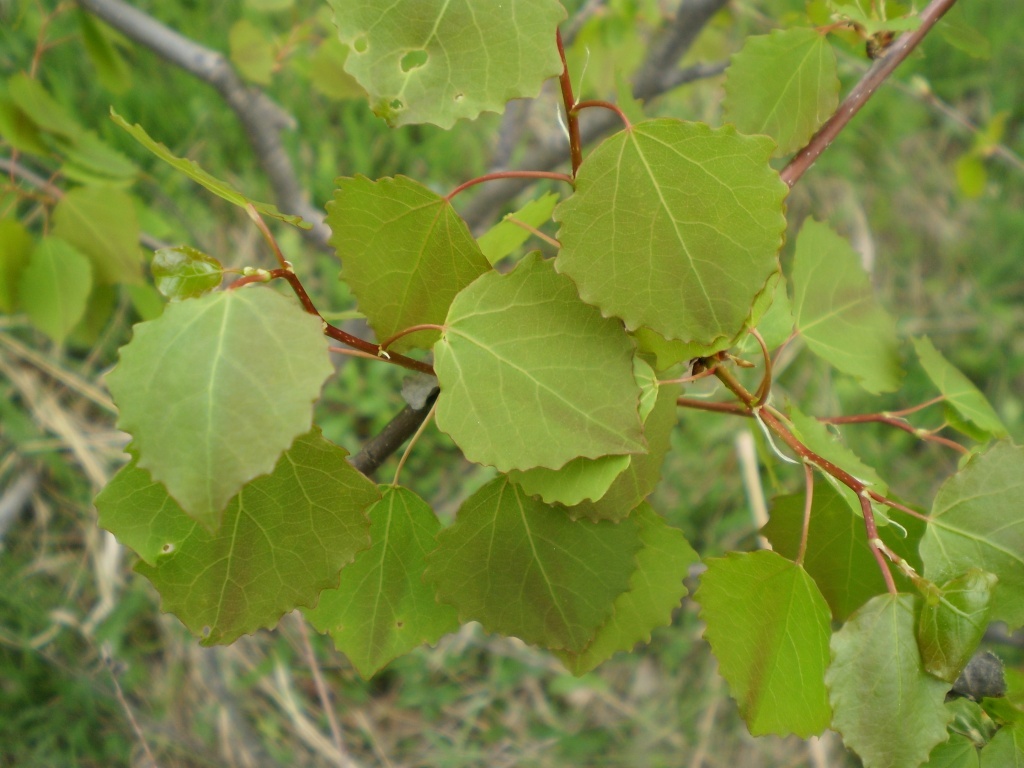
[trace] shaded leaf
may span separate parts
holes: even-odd
[[[33,324],[59,344],[83,317],[92,284],[92,270],[89,260],[72,245],[57,237],[46,237],[36,245],[27,264],[20,274],[18,293],[20,305],[28,314]]]
[[[20,110],[40,129],[55,136],[62,137],[72,141],[84,131],[74,115],[52,96],[42,84],[25,73],[18,73],[7,81],[8,95]]]
[[[856,378],[865,389],[874,393],[892,391],[898,388],[902,374],[899,364],[898,345],[894,321],[877,303],[873,290],[851,246],[825,224],[807,218],[797,238],[792,275],[793,309],[797,326],[810,350],[839,370]]]
[[[331,99],[340,100],[366,97],[365,92],[344,68],[350,49],[333,37],[326,39],[319,45],[310,62],[310,82],[316,91]]]
[[[455,609],[436,600],[433,589],[422,581],[427,552],[433,549],[440,522],[426,503],[409,489],[384,486],[382,499],[369,508],[371,547],[356,555],[355,561],[343,569],[338,587],[323,592],[316,607],[305,611],[310,622],[321,632],[329,632],[337,648],[344,653],[364,677],[370,677],[395,658],[424,643],[435,643],[442,635],[459,628]]]
[[[947,738],[946,725],[953,714],[942,705],[949,685],[923,672],[915,635],[913,600],[911,595],[886,595],[873,597],[833,636],[831,646],[833,661],[826,678],[834,714],[832,724],[843,736],[844,743],[860,756],[866,768],[903,768],[922,764],[936,745]]]
[[[132,84],[131,70],[110,38],[110,30],[91,14],[79,9],[78,20],[85,49],[96,71],[97,76],[102,86],[113,93],[118,94],[124,93]]]
[[[511,635],[544,647],[579,652],[589,644],[600,626],[610,617],[615,599],[629,588],[630,577],[636,567],[634,555],[641,545],[636,525],[630,518],[620,523],[573,521],[562,511],[529,497],[505,477],[498,477],[469,498],[459,510],[455,524],[437,535],[438,548],[429,555],[425,577],[435,585],[439,598],[457,607],[460,621],[479,621],[487,631]]]
[[[932,581],[938,583],[954,578],[972,568],[980,568],[993,574],[1000,579],[995,589],[991,618],[995,621],[1004,621],[1013,629],[1024,625],[1024,517],[1021,513],[1024,496],[1024,448],[1000,441],[983,454],[973,456],[964,468],[944,482],[935,498],[929,523],[920,546],[925,576]]]
[[[999,438],[1008,436],[1006,428],[986,398],[968,378],[947,360],[926,336],[913,339],[915,350],[924,370],[948,403],[961,417],[987,435]]]
[[[771,551],[749,553],[730,553],[727,557],[706,559],[707,569],[693,598],[701,605],[701,617],[707,625],[704,634],[716,656],[722,676],[729,682],[730,690],[752,735],[795,733],[803,737],[821,733],[830,724],[830,710],[823,678],[829,661],[830,616],[828,606],[805,569]]]
[[[835,55],[824,34],[811,28],[790,28],[747,38],[740,51],[733,55],[725,80],[724,118],[746,134],[767,134],[777,141],[776,155],[788,154],[804,146],[817,129],[832,115],[838,104],[839,82],[836,72]]]
[[[236,190],[229,184],[211,175],[193,161],[175,156],[166,146],[152,139],[139,124],[131,125],[111,108],[111,119],[128,133],[138,142],[152,153],[219,197],[244,209],[249,203],[263,216],[280,220],[302,229],[310,229],[312,225],[302,220],[299,216],[282,213],[273,205],[252,200]]]
[[[33,238],[19,221],[12,219],[1,219],[0,224],[0,312],[12,313],[17,305],[17,287],[21,273],[29,261],[33,248]]]
[[[274,42],[264,31],[251,21],[243,18],[232,24],[229,33],[229,41],[230,59],[243,77],[254,83],[265,85],[270,83],[277,63]]]
[[[53,210],[53,235],[64,239],[90,258],[94,267],[94,275],[98,283],[137,283],[142,281],[142,259],[138,243],[140,228],[135,214],[133,197],[124,192],[107,187],[80,187],[65,193]]]
[[[593,669],[619,651],[631,651],[636,644],[649,642],[651,632],[654,628],[671,624],[672,614],[687,593],[684,582],[690,567],[700,559],[679,530],[669,527],[649,505],[641,504],[632,516],[638,527],[642,547],[636,556],[637,567],[630,579],[629,588],[615,600],[611,616],[584,650],[577,653],[566,651],[554,652],[574,675],[581,675]]]
[[[707,345],[737,336],[750,316],[752,305],[778,267],[777,255],[785,225],[781,207],[788,189],[768,163],[772,145],[768,138],[741,136],[730,126],[714,130],[703,124],[661,119],[637,124],[605,140],[588,155],[579,169],[575,193],[556,208],[554,218],[562,225],[557,235],[562,246],[555,267],[575,280],[583,300],[624,321],[629,331],[644,326],[669,339]]]
[[[186,246],[159,249],[155,252],[150,267],[156,287],[161,294],[173,301],[199,297],[217,288],[221,282],[224,270],[219,261],[196,249]]]
[[[938,744],[932,751],[928,760],[921,768],[980,768],[978,749],[970,739],[958,733],[952,733],[948,741]]]
[[[321,591],[337,585],[339,571],[370,543],[370,524],[364,510],[380,497],[376,487],[343,459],[347,453],[313,431],[296,439],[270,473],[246,485],[228,504],[221,529],[214,534],[190,517],[167,495],[166,489],[134,460],[120,471],[96,499],[101,524],[142,557],[135,569],[151,581],[161,594],[163,610],[173,613],[208,645],[230,643],[243,634],[275,625],[282,615],[297,607],[314,605]]]
[[[325,379],[333,372],[319,319],[304,312],[297,303],[263,287],[210,294],[199,299],[169,304],[159,319],[135,325],[133,340],[120,350],[120,362],[106,380],[120,412],[118,426],[134,435],[140,468],[149,470],[186,512],[211,529],[217,529],[222,509],[247,481],[272,470],[282,451],[311,426],[313,404]]]
[[[509,255],[525,243],[532,233],[510,220],[513,219],[539,229],[544,223],[551,221],[552,213],[560,198],[559,194],[549,192],[537,199],[531,201],[515,212],[507,215],[504,219],[478,238],[478,244],[483,254],[492,265]]]
[[[417,182],[405,177],[389,178],[374,181],[361,177],[338,179],[333,201],[328,206],[327,221],[333,232],[330,242],[335,247],[342,262],[342,277],[357,298],[359,307],[381,341],[415,324],[442,324],[456,294],[491,269],[467,227],[448,201]],[[390,348],[399,351],[413,347],[428,347],[438,339],[437,331],[422,331],[402,338]]]
[[[997,580],[995,576],[975,568],[958,578],[942,584],[939,588],[941,595],[926,595],[925,603],[921,610],[918,628],[918,642],[925,670],[931,674],[950,683],[955,682],[977,649],[987,627],[991,606],[992,592]]]
[[[372,110],[392,126],[429,122],[449,129],[458,118],[474,118],[484,111],[501,112],[510,99],[537,96],[544,81],[563,71],[555,40],[555,31],[566,12],[556,0],[507,0],[501,4],[486,0],[398,0],[387,5],[371,0],[330,0],[341,41],[351,48],[345,67],[368,92]]]
[[[510,274],[486,273],[453,300],[441,339],[435,346],[435,369],[442,389],[437,402],[437,425],[452,437],[471,461],[492,465],[503,471],[541,466],[556,469],[577,456],[593,458],[610,454],[639,453],[646,449],[638,411],[639,389],[632,371],[633,346],[617,321],[601,317],[598,310],[580,301],[571,280],[555,273],[550,264],[531,253]]]
[[[980,768],[1024,768],[1024,723],[1017,722],[1000,729],[989,743],[982,749],[980,757]]]

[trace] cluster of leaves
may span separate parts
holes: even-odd
[[[707,402],[683,395],[683,385],[714,374],[734,399],[711,406],[755,421],[767,435],[765,460],[797,458],[822,477],[800,495],[776,499],[765,534],[775,550],[708,558],[697,594],[711,645],[751,732],[811,735],[833,726],[869,766],[1003,765],[1021,753],[1024,691],[1003,700],[944,703],[992,620],[1024,626],[1024,524],[1019,513],[1024,458],[981,393],[923,337],[913,340],[916,356],[944,403],[948,422],[978,444],[937,495],[928,516],[891,499],[885,480],[816,419],[773,404],[770,352],[798,337],[809,351],[874,394],[896,391],[902,378],[901,342],[849,244],[827,224],[808,219],[798,228],[791,267],[783,274],[778,256],[786,236],[786,184],[771,162],[801,149],[840,103],[835,54],[823,30],[797,27],[750,38],[726,72],[725,126],[671,119],[637,120],[604,140],[566,178],[572,194],[538,198],[513,217],[531,227],[557,222],[557,256],[519,255],[524,233],[504,222],[477,240],[446,197],[409,178],[340,178],[327,214],[344,279],[379,341],[362,345],[394,363],[430,349],[438,384],[435,421],[469,459],[501,473],[465,501],[448,528],[411,488],[372,484],[313,425],[312,406],[332,370],[324,322],[311,305],[253,283],[298,279],[285,262],[278,271],[252,270],[231,290],[215,291],[225,272],[216,260],[187,247],[159,251],[151,271],[171,303],[159,318],[139,324],[108,380],[133,457],[96,500],[101,524],[139,555],[138,570],[155,585],[168,609],[207,643],[229,643],[300,607],[364,675],[470,621],[551,650],[578,675],[668,624],[700,555],[648,503],[680,413]],[[343,74],[316,74],[324,92],[357,82],[378,114],[393,125],[427,121],[444,127],[538,93],[545,79],[566,75],[556,31],[565,13],[558,1],[377,3],[333,1]],[[117,283],[140,279],[134,231],[131,252],[101,248],[60,221],[81,220],[110,239],[103,218],[54,212],[55,230],[34,246],[24,230],[6,234],[25,256],[3,262],[20,286],[49,286],[59,320],[42,319],[30,289],[0,295],[12,310],[15,295],[42,330],[61,341],[77,321],[64,316],[91,294],[85,274]],[[0,134],[17,130],[25,152],[89,146],[88,132],[60,133],[40,94],[20,98],[25,80],[0,101]],[[139,141],[219,196],[264,216],[300,223],[244,196],[117,118]],[[836,29],[872,37],[917,26],[913,15],[872,18],[857,1],[826,4]],[[763,356],[765,370],[754,395],[732,373],[743,356]],[[239,65],[253,49],[247,28],[231,32]],[[117,190],[81,192],[79,207]],[[580,107],[566,101],[570,123]]]

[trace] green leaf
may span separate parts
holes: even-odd
[[[102,24],[92,14],[79,9],[78,20],[85,49],[96,71],[97,77],[102,86],[113,93],[118,94],[124,93],[132,84],[131,70],[111,40],[109,28]]]
[[[964,419],[988,435],[999,438],[1008,436],[1006,428],[986,398],[968,378],[947,360],[927,337],[913,338],[915,350],[924,370],[943,396],[946,402],[950,406]]]
[[[361,177],[339,179],[332,203],[328,207],[327,222],[333,230],[331,241],[342,261],[342,276],[357,298],[359,307],[382,342],[403,329],[418,324],[442,324],[456,294],[491,269],[464,222],[448,201],[417,182],[405,177],[374,181]],[[390,347],[398,351],[416,346],[428,347],[438,339],[437,331],[423,331],[404,337]]]
[[[273,41],[264,31],[251,21],[243,18],[232,24],[229,33],[229,41],[230,59],[244,78],[256,84],[269,85],[277,63]]]
[[[59,150],[64,156],[62,171],[66,177],[81,184],[95,188],[101,186],[113,186],[123,188],[130,186],[134,181],[139,169],[128,157],[99,138],[95,132],[87,131],[81,134],[73,145],[60,146]]]
[[[579,457],[556,470],[539,467],[523,471],[513,470],[508,476],[530,495],[539,496],[547,504],[559,503],[569,506],[579,504],[585,500],[599,500],[605,495],[616,478],[628,468],[634,456],[620,455],[590,459]],[[634,375],[641,387],[640,418],[646,422],[657,400],[658,387],[654,372],[649,365],[639,358],[634,358]],[[626,516],[630,510],[621,510],[619,517]]]
[[[678,422],[678,409],[676,401],[681,391],[680,385],[662,385],[658,387],[656,403],[644,423],[644,435],[648,444],[648,452],[630,456],[627,469],[617,476],[606,493],[596,501],[584,501],[568,509],[568,513],[575,518],[585,517],[595,520],[621,520],[653,491],[661,478],[661,468],[670,447],[671,433]]]
[[[33,239],[21,222],[13,219],[1,219],[0,224],[0,313],[13,313],[17,305],[17,287],[20,276],[30,259],[33,248]]]
[[[131,125],[111,108],[111,119],[128,133],[138,142],[152,153],[219,197],[233,204],[243,208],[250,204],[263,216],[280,220],[303,229],[310,229],[312,225],[304,221],[299,216],[284,214],[271,204],[254,201],[236,190],[229,184],[209,174],[193,161],[175,156],[166,146],[152,139],[139,124]]]
[[[12,99],[0,96],[0,134],[11,147],[19,151],[46,157],[51,153],[42,132],[29,115],[19,108]]]
[[[92,284],[92,270],[89,260],[72,245],[57,237],[46,237],[38,243],[32,252],[29,262],[21,272],[18,290],[19,303],[28,314],[33,324],[57,343],[62,343],[70,331],[83,317]]]
[[[245,485],[226,507],[223,526],[215,534],[195,522],[135,460],[121,470],[96,499],[100,524],[142,557],[135,569],[151,581],[161,594],[163,609],[178,616],[206,645],[230,643],[241,635],[275,625],[282,615],[297,607],[314,605],[321,591],[336,586],[340,570],[371,543],[366,508],[380,497],[376,487],[343,459],[347,452],[323,439],[316,430],[297,438],[270,473]]]
[[[425,577],[435,585],[439,598],[457,607],[460,621],[479,621],[487,631],[511,635],[547,648],[579,652],[586,648],[599,628],[610,617],[615,599],[629,588],[630,577],[635,569],[634,555],[641,545],[636,525],[631,518],[617,524],[570,520],[565,513],[530,497],[505,477],[496,478],[468,499],[459,510],[455,524],[437,535],[438,548],[429,555]]]
[[[950,683],[955,682],[977,649],[987,627],[991,608],[992,593],[997,580],[993,574],[974,568],[959,577],[940,585],[940,595],[927,595],[920,616],[918,628],[918,643],[926,672]]]
[[[199,297],[215,289],[220,285],[223,275],[223,268],[219,261],[196,249],[187,246],[161,248],[155,252],[150,267],[156,286],[160,293],[173,301]]]
[[[767,35],[747,37],[740,51],[733,55],[725,80],[724,120],[735,124],[740,131],[749,134],[768,134],[778,143],[775,155],[785,155],[803,147],[814,133],[834,112],[838,104],[839,82],[836,72],[836,57],[824,34],[810,28],[792,28],[774,31]]]
[[[707,569],[693,598],[701,605],[701,616],[707,626],[704,634],[719,662],[720,673],[726,680],[752,735],[795,733],[803,738],[822,732],[829,724],[831,714],[824,682],[825,670],[829,661],[830,616],[828,606],[811,577],[801,567],[768,550],[749,553],[730,553],[727,557],[706,559]]]
[[[369,93],[372,110],[392,126],[429,122],[448,129],[460,118],[474,119],[483,111],[501,112],[509,99],[536,97],[544,81],[561,73],[562,67],[555,39],[557,24],[565,18],[565,11],[557,0],[507,0],[501,4],[488,0],[402,0],[385,4],[372,0],[330,0],[341,41],[351,48],[345,67]]]
[[[866,390],[873,393],[892,391],[898,388],[902,374],[899,364],[898,344],[894,321],[878,304],[869,281],[850,245],[827,225],[807,218],[797,238],[792,275],[793,306],[797,327],[811,351],[841,371],[855,377]]]
[[[7,81],[9,96],[14,103],[42,131],[74,141],[84,130],[73,114],[54,98],[50,94],[40,82],[23,73],[18,73]]]
[[[597,309],[580,301],[571,280],[554,272],[552,265],[531,253],[510,274],[486,273],[458,295],[452,303],[441,340],[435,345],[435,369],[442,389],[437,401],[437,425],[451,436],[471,461],[495,466],[502,471],[540,466],[556,469],[578,456],[592,458],[612,454],[638,453],[646,450],[638,411],[639,389],[632,371],[633,345],[616,320],[602,317]]]
[[[584,650],[579,652],[559,651],[554,652],[573,674],[579,676],[593,669],[619,651],[630,651],[637,643],[647,643],[654,628],[671,624],[672,614],[687,593],[684,582],[690,567],[700,559],[679,530],[669,527],[649,505],[641,504],[632,517],[637,524],[642,547],[636,556],[637,568],[630,580],[628,589],[615,600],[611,616]]]
[[[1018,722],[1000,729],[989,743],[981,750],[980,763],[981,768],[1024,768],[1024,723]]]
[[[67,241],[92,260],[97,283],[137,283],[142,281],[141,252],[138,243],[140,230],[135,213],[133,197],[124,192],[107,187],[80,187],[67,192],[54,208],[52,234]]]
[[[1024,448],[1000,441],[983,454],[973,456],[963,469],[947,480],[936,495],[929,523],[920,547],[926,577],[937,584],[956,577],[972,568],[980,568],[993,574],[1000,580],[995,589],[991,618],[995,621],[1004,621],[1013,629],[1024,625],[1024,517],[1021,513],[1021,500],[1024,496]]]
[[[932,751],[928,760],[921,768],[980,768],[979,753],[972,740],[958,733],[953,733],[947,742],[938,744]]]
[[[120,412],[118,426],[132,434],[139,454],[139,468],[150,470],[188,514],[215,531],[225,506],[246,482],[271,470],[295,437],[310,430],[313,404],[325,379],[333,372],[319,319],[303,311],[296,302],[263,287],[210,294],[202,298],[168,305],[161,317],[135,326],[133,340],[120,350],[120,362],[106,380]]]
[[[910,595],[886,595],[873,597],[833,636],[831,646],[833,660],[826,677],[834,713],[832,726],[842,734],[845,744],[860,756],[866,768],[905,768],[922,764],[936,745],[947,738],[946,725],[953,714],[942,705],[949,685],[923,672],[915,635],[913,599]]]
[[[323,592],[316,607],[304,612],[318,631],[330,633],[337,648],[345,654],[364,677],[370,677],[395,658],[424,643],[435,643],[442,635],[459,628],[455,608],[437,602],[433,590],[421,580],[428,552],[433,549],[440,523],[428,505],[409,489],[384,486],[382,499],[369,508],[372,546],[358,554],[354,562],[343,569],[338,587]]]
[[[537,229],[551,220],[552,213],[561,196],[556,193],[547,193],[537,199],[529,202],[514,213],[506,215],[504,219],[478,238],[478,244],[487,261],[493,265],[523,245],[531,235],[529,231],[515,223],[511,219],[524,223]]]
[[[310,62],[310,82],[315,90],[330,99],[341,100],[366,97],[365,90],[345,71],[344,66],[349,54],[349,48],[332,36],[326,39],[319,45]]]
[[[623,320],[630,331],[645,326],[665,337],[705,345],[737,336],[750,316],[752,305],[778,267],[777,253],[786,224],[781,209],[788,189],[768,163],[773,144],[768,138],[741,136],[730,126],[714,130],[703,124],[661,119],[637,124],[605,140],[586,157],[577,174],[576,192],[556,208],[554,218],[562,225],[557,235],[562,247],[555,266],[577,283],[582,299]]]

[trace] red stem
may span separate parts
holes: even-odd
[[[844,416],[820,418],[823,423],[834,424],[881,423],[902,430],[924,441],[929,441],[944,445],[966,455],[969,451],[963,446],[948,438],[922,431],[900,418],[891,414],[881,413],[877,414],[863,414]],[[923,406],[905,410],[905,412],[912,412]]]
[[[575,111],[576,104],[569,73],[562,39],[560,31],[556,31],[557,46],[563,67],[559,80],[567,122],[567,128],[569,136],[572,172],[574,178],[582,162],[582,144],[578,116]]]
[[[918,28],[899,37],[882,57],[878,59],[852,90],[829,120],[822,126],[803,149],[798,152],[779,175],[791,188],[813,164],[869,99],[875,91],[905,59],[943,15],[955,4],[956,0],[933,0],[919,15],[921,23]]]
[[[627,130],[632,127],[631,122],[622,110],[618,106],[611,102],[603,100],[588,100],[579,102],[575,106],[574,111],[578,113],[580,110],[588,108],[603,108],[615,112],[623,122]]]
[[[504,179],[521,178],[554,179],[574,185],[574,180],[571,176],[555,172],[541,171],[520,171],[511,170],[491,173],[469,180],[458,186],[447,195],[445,199],[449,202],[459,193],[468,188],[487,181]]]

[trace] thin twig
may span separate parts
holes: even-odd
[[[305,617],[299,611],[294,614],[303,648],[320,702],[328,722],[337,756],[337,763],[340,768],[347,768],[352,764],[346,749],[340,725],[330,695],[323,678],[317,658],[310,639]]]

